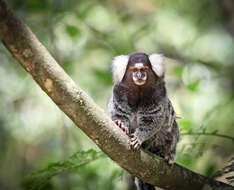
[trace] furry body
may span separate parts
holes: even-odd
[[[113,62],[113,68],[114,82],[113,93],[109,105],[109,112],[112,119],[119,127],[123,129],[129,137],[129,144],[132,149],[136,149],[141,147],[166,159],[170,164],[173,162],[176,151],[176,145],[179,140],[179,129],[176,120],[176,116],[171,103],[167,96],[164,79],[164,72],[165,70],[162,56],[154,53],[153,56],[149,56],[143,53],[135,53],[125,58],[126,58],[123,64],[123,57],[121,57],[122,62]],[[146,80],[142,83],[141,77],[139,80],[141,83],[134,81],[135,72],[130,69],[141,62],[143,68],[148,68],[147,71],[139,71],[143,75],[147,75]],[[153,189],[153,186],[145,183],[137,178],[136,183],[139,190],[149,189]],[[118,64],[122,69],[117,70]],[[136,68],[136,73],[141,68]]]

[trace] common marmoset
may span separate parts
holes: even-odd
[[[129,145],[132,150],[137,149],[141,147],[164,158],[169,164],[173,163],[176,151],[176,145],[179,140],[179,129],[176,120],[176,116],[171,103],[167,96],[164,78],[165,68],[164,57],[159,54],[148,55],[144,53],[134,53],[130,55],[123,55],[115,57],[112,63],[112,68],[114,83],[113,92],[108,107],[111,118],[129,137]],[[135,178],[135,182],[138,190],[151,190],[155,189],[153,185],[144,182],[138,178]]]

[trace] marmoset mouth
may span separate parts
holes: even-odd
[[[134,80],[134,82],[135,84],[140,86],[145,84],[146,80],[144,80],[138,79],[140,80]]]
[[[133,80],[135,84],[139,86],[144,85],[147,79],[147,75],[145,74],[140,73],[140,75],[137,75],[137,73],[133,73]]]

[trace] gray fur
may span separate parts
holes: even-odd
[[[167,96],[164,79],[164,75],[157,76],[157,72],[148,76],[152,77],[146,80],[151,80],[147,87],[135,87],[127,76],[123,77],[123,79],[114,84],[112,97],[111,98],[108,107],[111,118],[114,121],[121,121],[121,126],[125,129],[127,135],[129,136],[130,142],[136,143],[143,148],[162,157],[171,164],[174,160],[176,149],[176,145],[179,140],[179,129],[176,120],[176,116],[171,103]],[[136,53],[129,56],[130,60],[128,64],[134,65],[135,59],[138,63],[139,60],[145,64],[151,64],[146,54],[142,53]],[[152,189],[153,186],[143,182],[137,178],[137,190]],[[125,75],[128,75],[128,67],[126,67]]]

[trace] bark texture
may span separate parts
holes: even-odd
[[[234,188],[225,184],[195,173],[183,167],[176,164],[170,166],[160,158],[140,150],[134,152],[128,149],[127,142],[128,137],[117,127],[114,124],[106,114],[96,105],[92,99],[88,97],[86,93],[79,88],[57,63],[26,25],[9,9],[4,1],[0,0],[0,38],[5,46],[22,66],[33,78],[38,84],[48,95],[61,110],[81,129],[113,160],[123,168],[127,170],[132,174],[141,178],[147,182],[166,189],[177,190],[223,189],[232,189]]]

